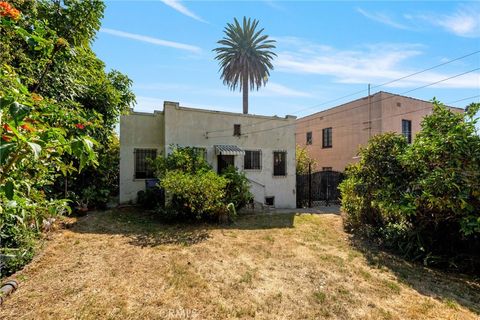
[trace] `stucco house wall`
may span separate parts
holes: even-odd
[[[323,111],[298,119],[296,125],[296,142],[299,146],[306,147],[310,156],[317,161],[316,171],[325,168],[331,168],[336,171],[344,171],[347,165],[358,161],[358,151],[360,146],[367,144],[370,137],[385,132],[393,132],[402,133],[402,120],[410,120],[412,125],[412,141],[421,128],[421,122],[424,117],[432,112],[432,106],[431,102],[385,92],[379,92],[368,97],[364,97],[327,110]],[[332,127],[332,148],[322,148],[322,129]],[[306,132],[312,132],[312,145],[306,144]],[[451,108],[454,112],[463,112],[463,109]]]
[[[156,111],[154,115],[139,114],[135,112],[122,117],[120,128],[121,136],[121,169],[120,198],[121,202],[135,201],[137,192],[144,189],[144,180],[139,181],[132,179],[134,169],[133,156],[128,159],[134,148],[153,147],[162,148],[165,152],[169,152],[169,145],[176,145],[206,148],[207,160],[216,172],[217,169],[217,155],[215,151],[215,145],[234,145],[243,150],[261,150],[261,170],[244,170],[251,184],[251,191],[254,195],[255,201],[265,203],[265,197],[275,197],[275,208],[296,208],[295,186],[296,182],[295,167],[295,117],[289,116],[284,118],[196,109],[183,107],[174,102],[165,102],[163,112]],[[286,151],[287,163],[286,176],[273,176],[273,151]],[[235,166],[243,171],[244,157],[238,154],[234,159]],[[153,138],[143,139],[152,134],[156,129],[163,130],[158,142]],[[141,125],[146,120],[160,122],[149,129]],[[239,124],[241,129],[241,136],[233,135],[234,126]],[[134,130],[136,139],[128,138],[122,139],[122,135],[132,134]]]
[[[134,172],[134,151],[136,148],[149,149],[156,149],[159,154],[165,150],[164,121],[164,116],[163,112],[147,113],[136,112],[131,115],[122,115],[120,118],[120,191],[119,199],[121,204],[136,200],[138,190],[144,190],[145,186],[145,179],[135,179]]]

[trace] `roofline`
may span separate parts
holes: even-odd
[[[250,114],[237,113],[233,112],[224,111],[212,110],[197,108],[186,107],[182,106],[177,102],[165,101],[164,104],[164,111],[166,106],[170,106],[174,107],[178,110],[191,111],[195,112],[210,113],[227,115],[234,116],[238,116],[250,118],[270,119],[273,120],[294,120],[298,117],[291,115],[287,115],[284,117],[274,116],[270,116]]]
[[[297,119],[298,120],[296,121],[307,120],[307,118],[313,117],[322,113],[345,106],[348,104],[362,100],[367,99],[368,99],[368,95],[363,97],[343,103],[343,104],[336,106],[320,111],[314,113]],[[380,94],[386,94],[400,97],[407,98],[419,101],[426,103],[431,103],[433,102],[429,101],[412,97],[399,94],[392,93],[384,91],[379,91],[369,96],[373,97]],[[464,108],[454,107],[446,105],[445,106],[451,109],[455,109],[463,111],[465,111],[465,109]],[[376,101],[371,101],[374,102]]]

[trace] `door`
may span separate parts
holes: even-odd
[[[217,158],[218,159],[217,166],[217,171],[219,174],[223,172],[224,169],[231,165],[234,166],[234,156],[232,155],[218,155]]]

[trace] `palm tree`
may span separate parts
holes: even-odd
[[[253,20],[243,17],[243,27],[234,17],[234,24],[228,23],[224,31],[225,37],[216,43],[223,45],[213,50],[217,53],[216,60],[219,60],[220,70],[222,70],[221,78],[223,79],[224,84],[234,90],[238,87],[243,93],[243,113],[248,114],[248,85],[252,90],[266,84],[271,70],[273,70],[272,59],[276,54],[269,50],[275,48],[275,40],[269,40],[267,35],[262,35],[263,29],[256,31],[258,24],[258,20]]]

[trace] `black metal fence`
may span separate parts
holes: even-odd
[[[324,206],[335,205],[340,205],[340,192],[338,187],[344,177],[343,172],[331,171],[320,171],[312,173],[296,176],[296,184],[297,206],[299,208]]]

